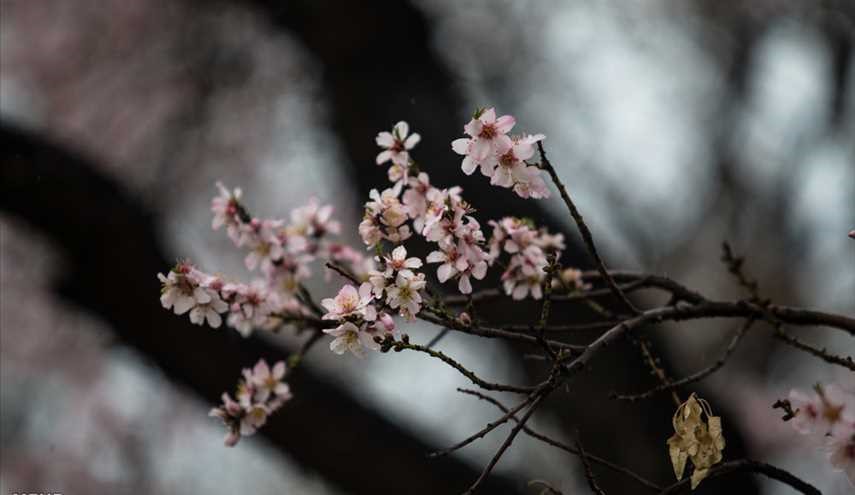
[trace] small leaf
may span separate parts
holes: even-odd
[[[707,477],[709,473],[709,469],[705,468],[703,469],[696,469],[693,473],[691,477],[691,489],[694,490],[699,484],[703,479]]]
[[[679,439],[673,437],[668,441],[669,447],[669,453],[674,471],[677,480],[681,479],[683,475],[688,457],[688,453],[680,448],[679,443]]]

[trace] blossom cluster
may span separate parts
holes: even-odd
[[[374,297],[371,283],[365,282],[357,289],[352,285],[345,285],[334,298],[323,299],[321,303],[327,312],[322,319],[336,321],[339,325],[331,329],[325,329],[324,333],[331,334],[334,338],[330,345],[330,349],[337,354],[343,354],[346,350],[358,357],[364,357],[364,347],[373,350],[380,350],[379,344],[375,339],[380,340],[387,335],[394,335],[395,331],[394,319],[387,313],[378,311],[374,304]]]
[[[503,280],[507,293],[517,299],[540,296],[548,253],[564,249],[562,235],[553,236],[524,222],[509,218],[493,223],[493,239],[487,240],[470,204],[463,197],[461,187],[436,188],[410,155],[421,138],[402,120],[389,132],[380,132],[375,139],[381,150],[375,159],[378,165],[388,164],[389,187],[371,190],[357,233],[374,256],[329,240],[329,234],[339,234],[341,226],[332,216],[333,208],[313,199],[306,205],[292,210],[288,218],[255,218],[244,208],[242,191],[217,183],[218,193],[211,203],[213,230],[224,229],[235,246],[245,250],[245,268],[259,275],[247,284],[204,272],[186,260],[179,263],[166,275],[160,274],[162,305],[178,314],[188,313],[192,323],[218,328],[225,322],[247,337],[254,329],[274,330],[291,321],[320,317],[328,323],[322,331],[333,338],[328,347],[337,354],[348,352],[363,358],[366,349],[381,350],[380,341],[399,337],[393,314],[413,321],[422,309],[427,281],[422,269],[425,262],[438,264],[436,274],[440,284],[453,280],[464,295],[473,292],[472,279],[482,280],[503,251],[511,255]],[[540,198],[549,195],[537,166],[526,164],[543,135],[513,137],[508,135],[516,120],[508,115],[497,119],[493,108],[478,113],[465,129],[470,138],[454,141],[453,148],[466,156],[464,167],[469,174],[479,167],[494,185],[513,189],[522,197]],[[227,423],[226,445],[234,445],[242,435],[252,434],[291,395],[281,380],[286,370],[282,362],[270,369],[262,360],[251,370],[245,370],[235,398],[223,393],[223,404],[210,412]],[[344,285],[335,297],[322,299],[320,311],[306,300],[302,283],[312,275],[311,265],[317,260],[332,261],[357,283]],[[425,260],[409,256],[403,243],[416,234],[433,247]]]
[[[280,314],[303,314],[306,310],[294,299],[283,300],[275,308],[270,293],[262,283],[257,281],[252,284],[224,281],[221,277],[203,272],[187,261],[181,261],[166,276],[158,273],[158,277],[162,284],[161,301],[164,308],[171,309],[178,315],[188,313],[192,323],[200,325],[205,323],[214,328],[219,328],[223,322],[222,314],[227,313],[226,322],[247,337],[254,328],[270,329],[278,326]]]
[[[817,384],[810,394],[799,390],[792,390],[789,395],[789,403],[793,410],[794,416],[790,422],[796,431],[824,449],[834,469],[845,473],[850,483],[855,487],[855,394],[847,392],[835,385],[821,385]]]
[[[720,417],[714,416],[708,403],[702,399],[698,399],[694,393],[679,406],[673,417],[672,421],[675,432],[667,441],[670,456],[675,474],[678,481],[682,478],[688,459],[694,466],[694,470],[691,476],[691,487],[693,491],[698,485],[709,473],[709,469],[722,460],[722,452],[725,446]]]
[[[276,329],[287,319],[306,316],[309,312],[296,296],[302,282],[311,276],[310,264],[319,258],[336,260],[343,263],[355,273],[365,276],[373,269],[373,260],[347,246],[328,241],[327,234],[339,234],[340,224],[332,218],[332,206],[321,205],[313,198],[307,204],[290,211],[290,221],[279,219],[262,219],[251,217],[241,203],[242,193],[240,189],[229,190],[218,182],[219,195],[213,198],[211,209],[213,213],[212,227],[215,231],[225,226],[228,235],[235,245],[248,251],[244,261],[249,270],[259,270],[261,276],[247,283],[225,280],[222,276],[208,274],[186,261],[178,263],[166,276],[158,274],[162,287],[161,305],[180,315],[189,311],[191,322],[201,325],[206,322],[215,329],[222,324],[222,315],[227,312],[226,323],[247,337],[255,329]]]
[[[535,229],[530,221],[513,217],[506,217],[498,221],[490,221],[493,230],[489,245],[491,264],[499,259],[502,253],[507,253],[511,256],[501,277],[505,293],[518,301],[530,294],[535,299],[542,299],[542,289],[548,263],[547,254],[553,252],[558,256],[565,247],[562,234],[551,235],[544,229]]]
[[[276,363],[271,369],[265,360],[259,360],[253,369],[243,369],[243,379],[239,382],[235,395],[236,401],[227,393],[222,393],[222,405],[211,410],[209,416],[221,418],[228,430],[224,442],[226,446],[234,446],[239,441],[241,436],[248,436],[253,434],[266,423],[268,417],[276,411],[287,401],[292,398],[289,386],[282,381],[286,372],[285,364],[281,361]]]
[[[457,139],[452,142],[452,149],[457,153],[464,156],[461,167],[464,173],[471,175],[478,168],[484,176],[490,177],[492,185],[513,189],[520,197],[537,199],[549,197],[549,192],[537,166],[529,165],[526,161],[534,156],[536,143],[546,138],[543,134],[531,135],[509,136],[508,132],[513,128],[516,122],[514,116],[506,115],[497,118],[494,108],[478,109],[470,122],[464,126],[464,132],[470,137]]]
[[[421,308],[422,300],[420,291],[426,287],[425,274],[412,271],[422,267],[422,261],[416,257],[407,257],[407,252],[405,246],[398,246],[392,251],[391,255],[382,257],[382,271],[374,271],[370,273],[369,280],[372,287],[372,293],[377,300],[382,301],[392,309],[397,310],[400,315],[408,320],[413,320]]]

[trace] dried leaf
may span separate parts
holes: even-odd
[[[695,469],[691,477],[691,489],[694,490],[703,479],[706,478],[709,473],[709,468],[704,468],[702,469]]]

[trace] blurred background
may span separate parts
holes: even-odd
[[[159,308],[157,273],[186,256],[204,268],[246,278],[241,255],[221,232],[211,232],[209,204],[216,179],[243,188],[248,206],[258,215],[282,216],[312,196],[333,204],[345,227],[342,237],[359,247],[356,229],[368,189],[385,183],[385,169],[374,165],[376,133],[403,119],[424,138],[415,153],[438,186],[461,185],[483,221],[509,214],[528,217],[568,236],[565,264],[590,267],[560,200],[525,201],[477,176],[464,177],[450,145],[475,107],[492,105],[517,117],[517,131],[546,133],[546,148],[589,224],[610,267],[667,274],[716,298],[743,297],[719,261],[721,241],[730,240],[764,294],[778,303],[855,313],[855,242],[845,236],[855,225],[855,6],[850,0],[668,1],[470,1],[355,2],[254,0],[1,0],[0,5],[0,130],[3,142],[0,193],[0,492],[125,493],[458,493],[474,479],[508,432],[501,430],[443,460],[426,460],[424,453],[462,439],[499,415],[492,406],[454,391],[468,382],[442,363],[411,353],[374,354],[361,361],[316,347],[292,382],[296,397],[256,436],[231,449],[222,448],[222,426],[206,412],[258,357],[286,356],[302,339],[286,333],[242,339],[232,330],[201,329]],[[769,406],[792,388],[833,381],[855,389],[854,376],[777,344],[768,328],[757,324],[724,369],[695,387],[724,417],[728,458],[748,457],[780,465],[831,494],[851,490],[817,450],[804,444]],[[654,383],[632,343],[628,341],[534,417],[534,427],[566,440],[579,428],[586,449],[625,465],[663,485],[674,481],[665,448],[673,407],[667,395],[633,405],[609,400],[609,392],[641,392]],[[568,494],[587,490],[579,460],[521,435],[499,464],[486,493],[537,493],[526,483],[537,478]],[[717,319],[649,330],[668,372],[680,377],[716,360],[740,322]],[[452,334],[439,347],[487,379],[522,383],[543,372],[542,364],[521,359],[523,349]],[[698,493],[790,493],[789,488],[749,475],[703,482]],[[852,341],[825,329],[803,328],[798,337],[846,355],[855,352]],[[596,468],[607,493],[638,493],[632,481]],[[319,268],[311,289],[317,298],[334,295],[339,281],[325,282]],[[438,329],[413,324],[407,331],[415,341],[427,342]],[[582,308],[566,306],[555,317],[567,322],[586,317]],[[481,313],[509,317],[497,306]]]

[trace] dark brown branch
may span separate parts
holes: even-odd
[[[660,387],[664,387],[664,390],[670,391],[671,397],[676,407],[680,406],[682,402],[674,388],[671,381],[667,376],[664,369],[659,364],[659,358],[654,355],[652,349],[652,344],[643,336],[639,336],[638,343],[643,357],[646,363],[652,372],[661,383]]]
[[[653,388],[643,393],[631,395],[615,395],[616,399],[634,401],[644,399],[651,397],[657,393],[678,388],[701,380],[711,375],[723,366],[734,351],[743,337],[754,323],[754,319],[748,319],[737,331],[734,335],[722,356],[712,365],[681,379],[672,381]]]
[[[579,455],[582,461],[586,479],[591,490],[596,495],[607,495],[598,484],[590,463],[588,455],[584,449],[579,432],[577,431],[575,440],[576,446],[579,452]]]
[[[515,407],[509,410],[501,417],[494,421],[489,423],[479,431],[454,445],[448,448],[432,452],[428,457],[440,457],[445,456],[470,444],[476,440],[482,438],[499,426],[505,423],[518,412],[531,404],[534,399],[532,394]]]
[[[503,443],[478,478],[465,493],[467,495],[477,492],[476,491],[490,474],[495,466],[513,442],[516,437],[536,410],[537,407],[546,395],[545,391],[540,391],[527,410],[521,418],[517,422]]]
[[[780,340],[788,345],[801,350],[817,357],[828,363],[842,366],[850,370],[855,371],[855,362],[851,356],[840,356],[830,353],[824,348],[820,349],[804,342],[797,338],[788,334],[776,326],[774,335],[776,339]]]
[[[488,382],[480,378],[458,362],[440,351],[434,350],[427,347],[403,341],[394,341],[388,345],[397,352],[406,349],[424,353],[441,360],[458,371],[476,385],[486,390],[511,392],[518,393],[529,394],[535,391],[539,387],[525,387],[501,384]]]
[[[590,453],[586,453],[587,459],[614,471],[625,475],[633,479],[652,491],[658,491],[663,488],[630,470],[605,459]],[[528,426],[525,426],[522,431],[531,437],[576,456],[580,456],[581,452],[575,447],[566,444],[540,433]],[[508,413],[509,409],[502,403],[496,399],[474,390],[464,389],[459,388],[458,391],[473,396],[491,403],[503,412]],[[514,422],[518,422],[517,417],[513,416],[511,418]]]
[[[423,310],[416,317],[428,322],[467,334],[482,337],[508,340],[535,345],[541,345],[538,337],[510,331],[502,330],[497,328],[485,327],[473,325],[466,325],[455,319],[441,317],[429,314],[427,311]],[[547,339],[546,342],[551,346],[558,349],[562,349],[571,352],[578,352],[586,347]]]
[[[552,180],[558,189],[561,196],[579,230],[585,245],[603,279],[616,297],[621,301],[623,305],[633,313],[639,312],[619,287],[609,273],[605,265],[596,248],[592,235],[581,214],[578,210],[570,197],[568,192],[553,166],[547,157],[542,142],[537,143],[541,159],[541,167],[548,172]]]
[[[806,495],[822,495],[818,489],[810,484],[787,471],[772,465],[762,462],[744,459],[719,464],[713,468],[712,467],[706,479],[710,479],[736,472],[749,472],[761,474],[767,477],[788,485],[794,489]],[[661,491],[660,495],[672,494],[681,492],[690,486],[690,477],[679,481]]]

